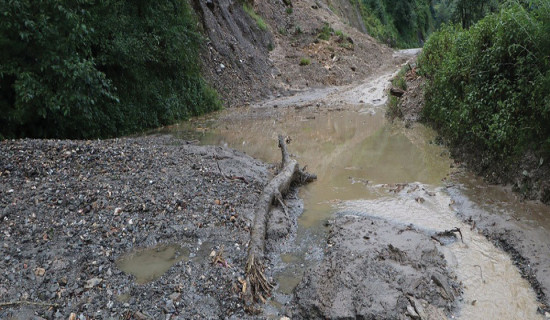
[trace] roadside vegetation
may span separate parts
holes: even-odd
[[[207,85],[201,76],[197,52],[202,38],[196,30],[196,20],[187,2],[183,0],[144,2],[130,2],[117,0],[60,2],[53,0],[38,1],[22,0],[18,1],[3,1],[0,5],[0,94],[0,137],[83,138],[118,136],[165,124],[219,108],[220,104],[216,92]]]
[[[392,47],[409,48],[422,46],[431,33],[436,30],[443,24],[450,22],[463,24],[463,28],[467,28],[487,14],[497,11],[500,0],[402,0],[350,0],[360,10],[363,22],[369,34],[384,43]]]
[[[550,154],[550,37],[550,3],[542,0],[504,5],[499,13],[491,14],[467,29],[464,24],[446,25],[429,39],[419,60],[420,69],[427,81],[426,90],[426,104],[423,110],[423,118],[430,123],[453,145],[468,146],[480,153],[489,153],[494,160],[511,159],[529,150],[539,151],[547,158]]]

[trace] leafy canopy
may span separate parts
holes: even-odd
[[[111,0],[78,0],[70,1],[48,0],[0,0],[0,137],[58,137],[81,138],[117,136],[168,123],[220,107],[215,93],[200,76],[197,55],[201,37],[195,30],[196,22],[186,0],[143,0],[133,1]]]

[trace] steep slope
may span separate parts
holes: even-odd
[[[208,40],[202,52],[203,72],[225,101],[227,106],[241,105],[264,98],[282,95],[289,95],[299,90],[330,85],[343,85],[365,78],[376,69],[391,61],[392,50],[378,43],[371,37],[364,33],[359,13],[348,0],[335,2],[307,0],[301,1],[255,1],[245,10],[242,2],[233,0],[194,0],[193,4]]]

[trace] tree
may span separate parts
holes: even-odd
[[[24,0],[0,0],[0,135],[7,137],[62,137],[79,138],[116,136],[168,123],[218,107],[216,96],[200,76],[197,52],[201,37],[195,30],[196,23],[186,0],[133,1],[113,0],[38,1]]]

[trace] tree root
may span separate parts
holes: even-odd
[[[246,288],[243,299],[245,303],[245,309],[249,310],[256,310],[251,304],[258,302],[264,303],[269,296],[274,285],[265,277],[265,267],[264,262],[266,235],[268,216],[273,204],[278,202],[286,212],[286,206],[283,201],[283,197],[288,191],[292,183],[303,184],[315,180],[316,176],[305,171],[305,167],[301,170],[296,160],[291,159],[287,149],[287,143],[289,139],[279,135],[279,147],[282,153],[282,164],[281,169],[277,175],[265,186],[254,208],[254,221],[251,230],[249,249],[245,272],[246,272],[246,285],[243,285],[243,289]]]

